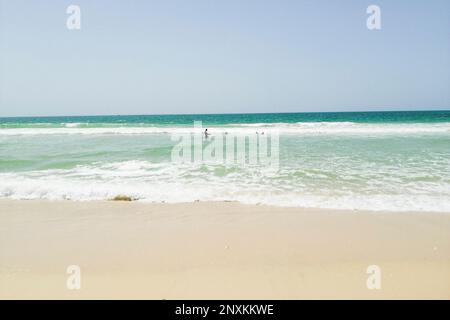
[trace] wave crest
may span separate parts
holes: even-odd
[[[367,124],[351,122],[306,122],[302,123],[265,123],[239,124],[224,126],[205,126],[212,134],[219,133],[250,134],[258,132],[263,132],[269,130],[275,130],[282,134],[310,135],[327,134],[360,134],[371,135],[394,134],[450,134],[450,122],[441,123],[387,124]],[[55,128],[0,128],[0,136],[25,135],[67,135],[71,134],[86,135],[101,135],[114,134],[131,135],[185,133],[194,133],[197,129],[193,127],[167,127],[145,126],[127,127],[121,126],[99,127],[80,127],[81,123],[66,123],[65,127]]]

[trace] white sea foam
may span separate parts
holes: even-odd
[[[242,134],[251,134],[257,132],[263,132],[269,130],[276,130],[282,134],[311,135],[333,134],[356,135],[416,134],[450,134],[450,122],[439,123],[387,124],[374,124],[347,122],[306,122],[302,123],[275,123],[267,124],[263,123],[247,124],[239,124],[227,126],[208,126],[208,130],[213,134],[227,133]],[[167,133],[191,133],[196,132],[193,126],[189,127],[149,127],[145,126],[127,127],[95,127],[87,128],[79,127],[80,123],[69,123],[61,128],[4,128],[0,129],[0,136],[5,135],[67,135],[71,134],[86,135],[100,135],[111,134],[134,135],[156,134]]]
[[[77,127],[81,125],[81,123],[64,123],[65,127],[69,128],[73,128]]]
[[[290,181],[282,181],[279,185],[269,178],[259,175],[257,170],[237,168],[225,168],[226,174],[218,176],[213,173],[218,168],[166,163],[155,163],[133,160],[109,163],[94,163],[90,165],[80,165],[70,169],[60,169],[7,173],[0,173],[0,196],[15,199],[44,199],[99,200],[110,199],[123,194],[145,202],[163,202],[173,203],[199,201],[237,201],[250,204],[264,204],[280,206],[367,210],[406,211],[427,211],[450,212],[450,190],[445,182],[441,183],[410,187],[406,186],[399,188],[402,193],[387,192],[379,180],[373,187],[373,192],[362,193],[357,190],[337,193],[332,190],[319,190],[315,192],[288,185]],[[392,180],[387,180],[382,183],[389,184]]]

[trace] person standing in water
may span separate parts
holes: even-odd
[[[206,139],[207,138],[209,134],[208,131],[208,129],[205,129],[204,135]]]

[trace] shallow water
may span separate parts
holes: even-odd
[[[260,203],[284,206],[405,211],[450,211],[450,111],[436,111],[432,112],[373,112],[351,113],[265,114],[139,116],[65,117],[31,118],[0,118],[0,197],[20,199],[69,199],[78,200],[109,199],[122,194],[144,201],[188,202],[198,200],[234,200],[246,203]],[[258,165],[189,163],[172,162],[171,153],[176,142],[170,138],[174,134],[199,133],[192,124],[201,120],[213,137],[221,137],[223,133],[252,136],[257,133],[279,132],[279,166],[277,171],[268,171]]]

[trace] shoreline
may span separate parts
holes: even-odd
[[[436,212],[394,212],[351,210],[314,209],[260,205],[249,205],[233,202],[155,203],[112,201],[76,201],[18,200],[0,199],[0,299],[52,299],[308,299],[313,298],[336,299],[432,299],[450,299],[450,214]],[[67,290],[68,265],[79,265],[81,269],[81,290]],[[381,272],[381,290],[368,290],[366,284],[369,265],[379,265]]]
[[[55,204],[60,203],[76,203],[83,204],[90,203],[94,204],[105,203],[123,203],[144,205],[157,206],[161,205],[166,206],[172,206],[185,205],[189,206],[195,204],[233,204],[241,206],[271,208],[275,210],[296,210],[312,212],[331,213],[382,214],[427,214],[450,215],[450,211],[438,210],[422,210],[404,209],[396,210],[382,209],[378,210],[372,209],[349,208],[307,207],[292,205],[283,205],[263,203],[262,202],[254,203],[248,203],[237,200],[197,200],[178,202],[155,201],[143,199],[135,198],[131,196],[120,194],[112,198],[88,200],[84,199],[28,199],[0,198],[0,202],[27,202]]]

